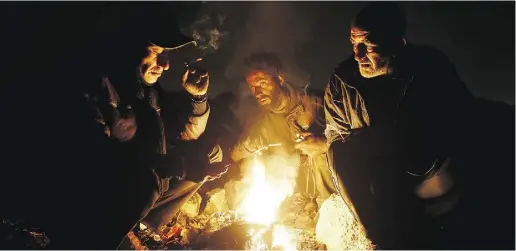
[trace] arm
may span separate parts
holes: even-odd
[[[308,95],[309,103],[309,109],[311,121],[310,126],[305,133],[302,133],[301,138],[295,145],[295,148],[301,150],[301,152],[309,156],[314,156],[324,154],[327,152],[328,148],[327,140],[324,134],[325,125],[324,110],[323,92],[317,93],[315,91],[311,91]]]
[[[170,140],[175,139],[186,141],[197,140],[203,134],[206,129],[206,125],[208,121],[210,110],[207,100],[207,92],[209,85],[209,74],[203,69],[195,67],[188,67],[183,75],[181,80],[184,91],[177,93],[169,93],[159,88],[162,103],[164,107],[162,113],[164,119],[169,120],[169,129],[167,135]]]
[[[250,126],[247,132],[240,137],[237,142],[231,150],[231,157],[232,161],[237,162],[241,160],[249,157],[253,155],[254,151],[255,151],[267,145],[266,141],[265,128],[260,128],[260,123],[250,123]]]
[[[195,102],[191,103],[192,110],[188,113],[187,117],[187,121],[184,126],[184,129],[180,131],[180,136],[181,140],[196,140],[205,132],[210,112],[210,108],[207,101],[201,102]]]
[[[350,133],[350,128],[347,122],[346,109],[345,110],[343,91],[342,92],[343,85],[338,77],[334,74],[332,74],[327,87],[325,91],[324,100],[324,113],[326,124],[325,133],[327,140],[327,144],[329,145],[340,138],[346,138]]]
[[[169,141],[179,140],[180,141],[192,141],[196,140],[205,132],[210,112],[208,101],[197,102],[192,99],[190,94],[186,93],[185,91],[177,92],[168,92],[160,89],[161,96],[160,100],[162,105],[161,115],[165,124],[167,139]]]

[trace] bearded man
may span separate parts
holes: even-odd
[[[352,207],[356,217],[364,226],[370,239],[382,249],[429,248],[432,241],[432,236],[442,227],[438,220],[452,210],[457,203],[458,190],[452,175],[463,151],[461,143],[465,142],[468,110],[472,102],[472,97],[452,65],[443,53],[431,47],[414,45],[405,39],[405,16],[394,3],[378,2],[369,5],[359,12],[351,26],[350,41],[353,48],[353,56],[341,63],[333,72],[325,93],[326,136],[331,149],[328,153],[330,160],[343,184],[339,191]]]
[[[313,142],[327,142],[323,134],[324,124],[322,96],[313,91],[306,91],[297,89],[291,85],[285,77],[282,62],[274,53],[257,53],[252,55],[245,60],[246,69],[245,80],[260,109],[260,113],[255,115],[248,121],[244,134],[240,139],[231,152],[232,160],[236,162],[249,157],[256,151],[272,144],[281,144],[281,147],[270,148],[269,151],[281,152],[281,154],[299,154],[296,149],[305,149],[298,174],[297,190],[307,192],[313,196],[320,196],[325,199],[334,191],[331,176],[326,164],[324,153],[313,147]],[[309,159],[314,160],[311,165]],[[306,140],[299,142],[301,138]]]

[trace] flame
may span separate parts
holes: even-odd
[[[277,214],[282,202],[289,196],[293,194],[295,185],[295,181],[289,180],[288,178],[268,177],[266,167],[259,158],[255,156],[252,163],[250,171],[244,177],[243,182],[249,185],[245,198],[239,206],[237,210],[246,222],[254,224],[263,225],[265,230],[277,221]],[[285,226],[279,225],[274,225],[273,234],[273,246],[277,246],[281,247],[285,250],[296,250],[296,240],[290,236]],[[265,231],[261,231],[254,229],[250,229],[250,235],[253,243],[257,243],[252,249],[262,249],[263,245],[258,243],[263,243],[263,235]]]
[[[272,246],[275,247],[281,247],[286,251],[295,251],[298,249],[296,248],[297,240],[288,232],[287,227],[280,225],[276,225],[274,226],[273,235],[273,239]]]

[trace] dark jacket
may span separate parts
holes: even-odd
[[[90,103],[92,115],[99,126],[99,130],[109,133],[109,129],[115,122],[117,112],[123,117],[135,116],[137,128],[134,138],[127,142],[120,142],[112,137],[108,141],[118,159],[126,161],[138,169],[144,168],[155,169],[159,176],[183,178],[186,176],[182,157],[179,150],[182,142],[196,140],[205,130],[210,111],[207,102],[199,103],[194,103],[186,92],[173,93],[164,91],[157,82],[152,87],[144,86],[138,78],[121,78],[117,76],[105,77],[99,80],[99,84],[92,89],[86,96]]]
[[[355,212],[363,223],[372,241],[384,248],[415,248],[402,240],[416,238],[412,227],[422,224],[418,209],[423,210],[413,191],[414,187],[439,171],[433,164],[447,158],[460,156],[467,142],[473,98],[445,55],[434,48],[407,44],[396,57],[395,72],[388,76],[366,79],[360,75],[356,61],[351,57],[339,65],[331,76],[325,95],[326,134],[333,152],[329,152],[330,160],[343,182],[347,199],[351,200]]]

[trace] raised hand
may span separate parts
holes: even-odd
[[[207,71],[199,67],[195,64],[203,59],[200,58],[192,63],[186,65],[186,69],[182,77],[182,85],[185,90],[192,95],[201,96],[206,94],[209,86],[209,75]]]

